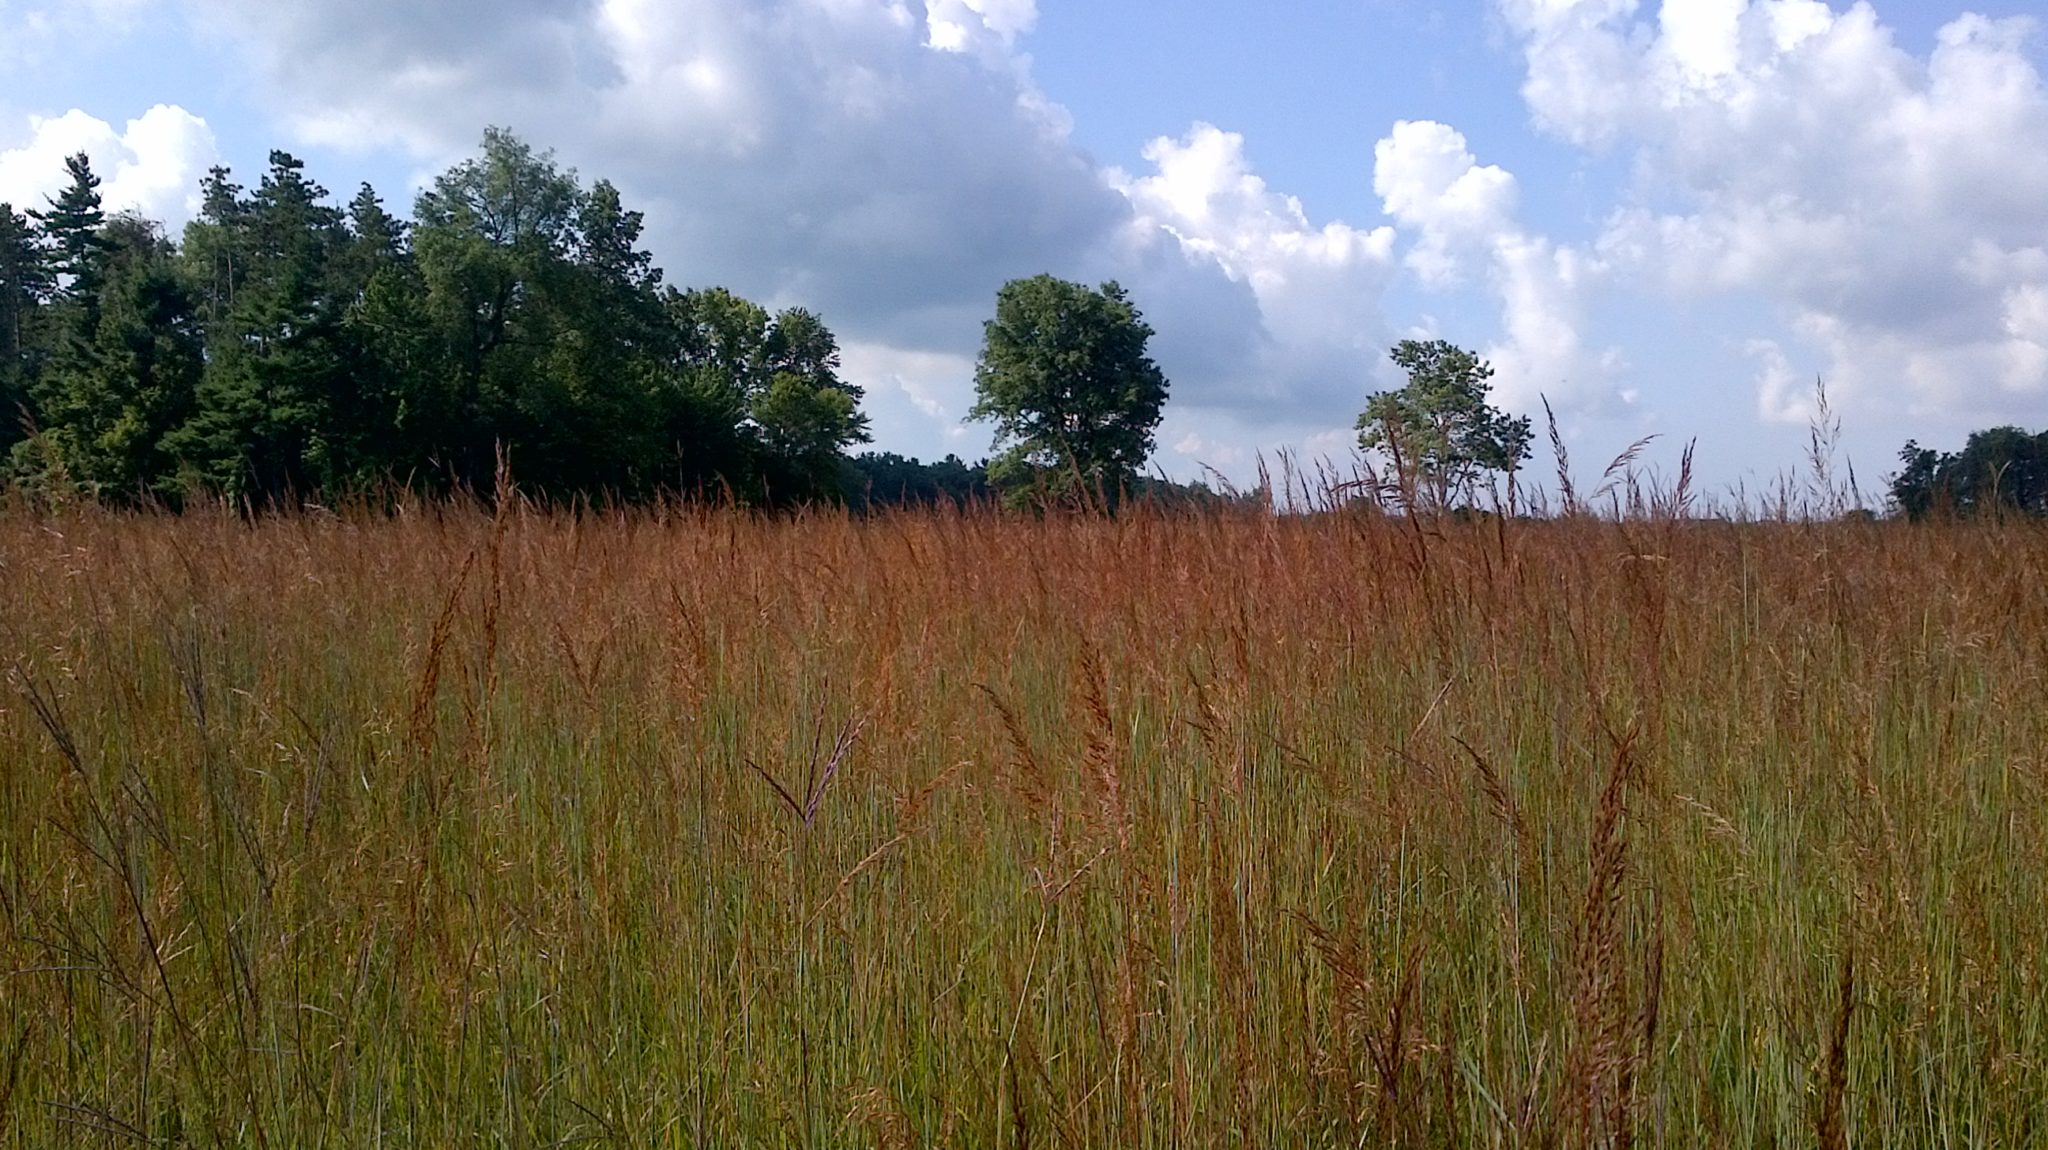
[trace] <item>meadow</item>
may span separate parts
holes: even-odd
[[[1525,520],[1138,510],[1111,518],[926,511],[769,517],[682,508],[574,514],[503,502],[261,517],[7,511],[0,534],[0,1145],[361,1147],[2048,1146],[2048,584],[2048,529],[2027,523],[1725,522],[1662,514]]]

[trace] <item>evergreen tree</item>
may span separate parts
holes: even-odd
[[[231,312],[240,288],[249,273],[247,222],[250,207],[241,186],[232,182],[230,169],[216,165],[202,182],[202,207],[199,216],[184,229],[183,258],[190,271],[208,325],[221,323]]]
[[[328,490],[353,464],[338,454],[330,436],[339,391],[346,386],[346,357],[340,344],[340,307],[331,288],[328,265],[331,254],[345,242],[341,212],[323,202],[327,192],[304,176],[304,163],[284,152],[272,152],[270,166],[256,193],[245,204],[234,196],[222,173],[213,180],[221,210],[214,252],[242,253],[246,274],[230,275],[226,299],[215,294],[208,306],[226,309],[207,326],[208,354],[198,416],[176,439],[177,449],[200,467],[207,480],[233,498],[264,502]]]
[[[204,353],[198,313],[169,246],[153,223],[133,216],[117,216],[104,227],[101,243],[99,302],[91,324],[60,345],[36,389],[44,426],[35,437],[14,446],[14,473],[34,485],[75,487],[104,498],[124,502],[152,496],[178,498],[187,482],[171,441],[174,430],[191,418]]]
[[[1402,340],[1389,355],[1408,374],[1408,382],[1402,389],[1373,393],[1356,422],[1361,450],[1386,450],[1409,499],[1424,497],[1440,508],[1470,495],[1480,476],[1489,471],[1512,472],[1528,457],[1532,433],[1529,417],[1511,417],[1489,403],[1493,369],[1485,360],[1447,341]]]
[[[30,220],[0,206],[0,406],[34,413],[39,432],[6,453],[17,478],[126,500],[205,488],[249,504],[367,490],[383,482],[489,489],[500,449],[509,452],[522,487],[539,494],[641,497],[661,488],[790,502],[843,498],[851,484],[845,447],[868,439],[860,389],[840,379],[838,343],[818,315],[794,307],[775,315],[726,291],[670,290],[642,244],[643,219],[608,181],[585,189],[549,155],[493,129],[478,156],[447,171],[418,199],[412,224],[394,217],[368,185],[338,209],[295,157],[276,151],[254,192],[217,166],[200,183],[201,209],[176,248],[139,217],[105,217],[86,157],[69,160],[70,186]]]
[[[92,171],[88,155],[79,152],[64,161],[70,182],[63,191],[49,201],[48,210],[31,212],[50,250],[53,270],[63,278],[59,285],[62,299],[85,303],[88,309],[96,306],[102,266],[112,245],[101,233],[106,220],[99,191],[101,181]]]
[[[55,286],[46,258],[29,218],[15,212],[11,204],[0,203],[0,459],[23,434],[24,423],[33,416],[29,403],[36,374],[37,351],[35,341],[37,321]]]
[[[336,396],[326,435],[335,464],[328,483],[358,492],[383,483],[432,482],[438,437],[447,425],[446,414],[433,398],[441,363],[426,316],[426,292],[409,248],[407,223],[389,213],[372,187],[364,183],[347,208],[346,240],[332,259],[333,288],[340,311],[341,390]]]

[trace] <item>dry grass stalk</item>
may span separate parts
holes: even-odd
[[[1032,743],[1015,713],[997,692],[985,683],[975,683],[976,688],[985,696],[996,711],[1012,752],[1009,779],[1012,791],[1031,809],[1045,812],[1054,806],[1054,796],[1049,773],[1033,748]]]
[[[1487,797],[1493,816],[1510,835],[1517,852],[1517,864],[1531,853],[1531,834],[1520,807],[1491,763],[1460,737],[1453,736],[1452,740],[1462,749],[1479,773],[1482,788]]]
[[[895,1096],[886,1087],[876,1086],[852,1095],[850,1109],[846,1119],[849,1124],[860,1124],[867,1128],[876,1150],[911,1150],[918,1145],[911,1119]]]
[[[1606,1144],[1626,1139],[1634,1121],[1634,1065],[1640,1056],[1629,1023],[1634,1020],[1627,1001],[1627,980],[1622,962],[1624,941],[1622,909],[1628,871],[1628,846],[1625,828],[1628,789],[1636,770],[1633,730],[1619,740],[1598,801],[1590,843],[1590,874],[1580,910],[1571,966],[1575,984],[1570,1015],[1573,1039],[1564,1064],[1564,1108],[1561,1117],[1567,1130],[1584,1144]]]
[[[1856,973],[1853,949],[1844,949],[1837,999],[1823,1059],[1816,1125],[1817,1140],[1821,1150],[1847,1150],[1848,1140],[1844,1106],[1847,1091],[1848,1049],[1850,1027],[1856,1000]]]
[[[435,711],[446,648],[453,635],[462,594],[475,565],[477,554],[472,550],[465,558],[434,622],[408,718],[408,727],[413,748],[423,767],[431,759],[435,742],[436,722]]]
[[[1131,843],[1132,823],[1125,796],[1122,742],[1108,703],[1107,688],[1101,661],[1093,645],[1083,639],[1081,644],[1080,669],[1077,687],[1084,715],[1085,745],[1083,759],[1088,777],[1097,791],[1097,832],[1113,838],[1121,848],[1128,849]]]

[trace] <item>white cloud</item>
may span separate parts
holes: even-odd
[[[1998,419],[2048,385],[2048,359],[2035,324],[2034,302],[2048,281],[2039,260],[2041,205],[2048,202],[2048,89],[2028,52],[2038,31],[2033,20],[1961,16],[1942,29],[1929,56],[1909,54],[1868,3],[1837,10],[1814,0],[1666,0],[1651,25],[1625,0],[1501,0],[1501,9],[1527,56],[1525,95],[1537,124],[1575,145],[1628,148],[1638,173],[1631,203],[1613,215],[1599,246],[1601,256],[1676,294],[1759,293],[1773,302],[1793,340],[1758,358],[1757,401],[1767,418],[1799,421],[1805,412],[1785,388],[1807,389],[1820,371],[1838,405],[1899,418],[1940,411],[1967,419]]]
[[[1527,412],[1538,406],[1541,394],[1573,407],[1612,407],[1616,398],[1610,383],[1623,367],[1617,352],[1588,353],[1582,344],[1586,296],[1606,272],[1601,257],[1530,232],[1518,222],[1516,177],[1497,166],[1480,164],[1461,133],[1442,123],[1402,121],[1375,148],[1374,187],[1388,213],[1416,237],[1405,262],[1427,286],[1442,288],[1458,285],[1478,269],[1501,302],[1504,339],[1484,351],[1496,368],[1495,399],[1508,409]]]
[[[842,343],[842,377],[866,390],[862,408],[871,420],[878,448],[900,450],[907,443],[942,443],[946,451],[975,456],[976,448],[986,444],[986,432],[961,423],[974,398],[973,379],[975,364],[972,357],[954,353],[922,351],[857,340]]]
[[[1037,15],[1034,0],[925,0],[929,46],[943,50],[988,55],[1005,55],[1012,50],[1018,38],[1032,29]]]
[[[930,47],[931,21],[950,22],[997,49],[1028,27],[1035,9],[1021,0],[953,0],[928,12],[871,0],[454,0],[430,5],[374,0],[285,5],[265,0],[190,0],[216,30],[244,49],[301,135],[363,148],[398,145],[435,167],[467,154],[485,124],[500,123],[591,174],[612,177],[647,214],[650,242],[676,280],[721,283],[767,303],[806,302],[855,338],[937,350],[966,351],[1001,282],[1015,276],[1083,267],[1129,215],[1126,205],[1065,138],[1062,120],[1030,86],[1019,61]]]
[[[1356,407],[1384,347],[1381,296],[1394,274],[1393,232],[1311,222],[1301,204],[1264,186],[1236,137],[1204,125],[1147,149],[1153,170],[1134,176],[1099,169],[1070,142],[1067,115],[1035,88],[1020,44],[1038,15],[1033,0],[511,0],[509,5],[457,0],[426,7],[385,0],[282,5],[266,0],[189,0],[222,35],[243,47],[302,137],[357,147],[401,146],[435,167],[466,154],[484,123],[502,124],[591,174],[612,177],[648,216],[649,242],[677,282],[723,284],[768,304],[802,303],[827,314],[856,364],[907,418],[959,418],[966,405],[956,357],[971,357],[1000,284],[1035,273],[1124,282],[1158,333],[1151,350],[1173,380],[1175,405],[1226,409],[1258,422]]]
[[[1109,178],[1128,200],[1135,214],[1127,230],[1129,247],[1141,252],[1148,249],[1188,286],[1207,282],[1208,295],[1197,308],[1171,309],[1159,315],[1162,363],[1204,400],[1272,417],[1317,401],[1360,401],[1383,345],[1382,297],[1395,271],[1392,228],[1362,230],[1340,222],[1313,225],[1299,201],[1271,190],[1251,168],[1241,136],[1199,123],[1183,137],[1151,140],[1142,153],[1156,170],[1140,177],[1114,171]],[[1230,333],[1240,341],[1226,348],[1201,327],[1232,311],[1233,301],[1246,321]],[[1168,292],[1160,295],[1170,304],[1183,302]]]
[[[1241,474],[1254,463],[1253,452],[1240,443],[1210,438],[1195,430],[1186,430],[1174,439],[1171,450],[1184,461],[1198,468],[1207,467],[1225,475]]]
[[[1388,215],[1419,231],[1422,238],[1406,257],[1406,263],[1427,284],[1443,288],[1461,281],[1464,263],[1476,252],[1483,254],[1495,237],[1513,228],[1519,192],[1514,176],[1495,165],[1479,166],[1463,135],[1447,125],[1431,121],[1401,121],[1375,147],[1374,189]]]
[[[0,202],[11,202],[19,210],[39,207],[68,183],[64,159],[83,151],[104,183],[101,189],[103,204],[109,212],[131,210],[166,224],[174,232],[196,212],[200,177],[219,157],[214,134],[205,121],[178,107],[160,105],[129,121],[119,133],[107,122],[76,109],[56,117],[27,117],[27,139],[16,147],[0,152]]]
[[[849,342],[842,347],[842,376],[872,393],[879,391],[900,391],[925,417],[945,425],[962,420],[973,401],[974,358],[955,354],[908,350],[875,343]]]

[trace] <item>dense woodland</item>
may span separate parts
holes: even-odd
[[[403,220],[367,185],[340,208],[294,157],[277,151],[253,191],[218,167],[203,182],[203,208],[177,241],[147,218],[105,212],[88,159],[70,159],[68,187],[39,209],[0,205],[0,408],[0,453],[11,481],[35,493],[174,505],[200,491],[248,505],[402,490],[489,490],[502,452],[524,490],[545,497],[635,499],[663,492],[775,505],[822,500],[967,500],[987,494],[985,469],[951,457],[938,464],[847,450],[869,439],[860,388],[840,378],[837,340],[818,314],[796,307],[775,313],[723,289],[678,290],[641,248],[642,221],[607,180],[589,185],[509,134],[489,132],[479,156],[440,175]]]

